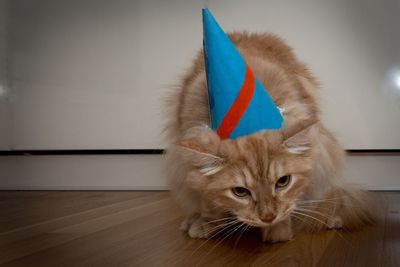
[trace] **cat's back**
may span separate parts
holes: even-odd
[[[285,109],[285,123],[289,124],[293,122],[316,120],[318,115],[318,109],[315,98],[315,92],[317,87],[317,83],[305,65],[296,58],[291,48],[281,39],[275,35],[264,33],[257,33],[235,32],[228,35],[247,62],[259,80],[264,86],[279,107]],[[203,52],[200,50],[191,67],[183,77],[179,85],[168,97],[168,120],[167,131],[169,141],[175,141],[189,128],[203,124],[209,124],[209,114],[206,81]]]

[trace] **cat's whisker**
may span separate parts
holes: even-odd
[[[213,229],[213,231],[218,230],[209,237],[197,248],[191,253],[191,256],[193,256],[199,249],[205,245],[208,241],[216,236],[221,233],[225,230],[235,226],[236,224],[240,222],[239,220],[235,220],[235,221],[228,224],[224,225],[224,227],[220,227],[217,229]],[[206,234],[211,233],[209,230]]]
[[[300,204],[318,203],[330,202],[339,203],[343,203],[341,202],[337,202],[343,200],[341,199],[317,199],[315,200],[299,201],[296,202]]]
[[[223,236],[223,238],[214,246],[216,246],[222,242],[224,240],[230,236],[242,227],[246,225],[244,222],[241,222],[240,224],[233,229],[230,229],[227,233],[227,234]]]
[[[312,200],[314,201],[304,202],[296,202],[299,204],[310,204],[317,205],[323,203],[321,204],[328,203],[340,204],[344,204],[345,203],[341,202],[330,200]]]
[[[235,226],[237,224],[229,224],[231,225],[226,225],[216,228],[206,231],[204,233],[206,236],[211,235],[210,237],[207,237],[207,241],[213,238],[218,236],[220,234],[224,232],[225,230]]]
[[[321,206],[321,203],[296,203],[296,206],[308,207],[321,208],[330,209],[329,207]]]
[[[213,235],[209,237],[200,245],[190,254],[189,258],[190,258],[202,247],[211,239],[215,236],[222,232],[225,229],[221,229],[219,230]],[[229,226],[228,227],[229,229]]]
[[[234,248],[235,250],[237,246],[239,241],[242,236],[247,230],[247,228],[248,230],[250,226],[246,224],[244,224],[244,226],[240,232],[239,236],[236,240],[234,246]]]
[[[212,220],[202,224],[203,225],[205,225],[215,223],[222,221],[233,220],[237,217],[235,216],[232,216],[223,218],[220,219]]]
[[[304,202],[296,202],[299,204],[303,204],[303,203],[307,204],[312,203],[324,204],[328,205],[341,206],[353,208],[358,208],[363,207],[362,204],[358,205],[352,205],[344,202],[340,202],[328,200],[312,200],[314,201]]]
[[[324,218],[329,219],[330,219],[334,217],[331,215],[325,214],[315,210],[306,209],[302,208],[296,208],[295,210],[299,211],[310,212],[318,215]]]
[[[334,200],[343,199],[343,197],[337,197],[333,198],[328,198],[316,199],[304,200],[300,200],[300,199],[296,202],[311,202],[323,200]]]
[[[320,216],[324,219],[332,219],[335,217],[332,215],[325,214],[315,210],[306,209],[302,209],[296,208],[295,210],[302,212],[309,212]]]
[[[232,229],[236,229],[237,225],[236,224],[232,224],[225,228],[220,229],[219,231],[210,237],[199,246],[192,254],[192,255],[197,251],[210,240],[214,237],[218,235],[224,231],[225,231],[230,228],[232,228],[228,231],[231,231]],[[196,266],[200,265],[200,264],[204,257],[205,257],[211,252],[209,251],[208,251],[205,256],[202,256]],[[241,222],[237,220],[237,223]]]
[[[293,210],[292,213],[309,218],[310,218],[322,224],[328,228],[330,228],[328,224],[325,222],[309,214],[307,214],[303,212]],[[336,229],[331,229],[334,230]]]
[[[209,229],[206,231],[205,232],[206,235],[210,234],[214,232],[219,229],[223,229],[228,226],[233,225],[237,223],[235,220],[234,222],[230,222],[225,224],[221,224]]]
[[[291,213],[290,215],[304,223],[308,224],[313,230],[315,227],[315,225],[304,219],[299,216],[296,215]]]
[[[329,198],[316,199],[304,200],[299,199],[298,201],[303,202],[313,201],[318,200],[335,200],[347,198],[351,198],[349,196],[343,195],[341,196],[340,196]]]
[[[309,208],[315,210],[331,211],[332,211],[332,208],[331,207],[327,207],[314,205],[296,205],[296,208]]]
[[[211,228],[206,231],[205,232],[206,235],[213,233],[213,235],[207,239],[210,239],[222,232],[225,229],[229,228],[234,225],[238,223],[239,222],[238,220],[234,220],[234,221],[229,222],[216,225],[216,226]],[[215,231],[218,230],[217,232]]]
[[[307,217],[315,220],[326,226],[328,228],[332,230],[339,235],[342,239],[351,244],[346,238],[335,229],[330,227],[329,226],[328,224],[319,219],[314,217],[314,216],[301,212],[297,211],[292,211],[292,213],[293,213]]]
[[[228,231],[227,232],[222,238],[222,239],[217,242],[207,253],[204,257],[202,257],[198,263],[200,265],[201,262],[203,258],[207,257],[217,246],[227,238],[237,231],[239,229],[244,225],[245,225],[244,222],[241,222],[241,224],[237,226],[236,226]]]
[[[328,213],[332,214],[334,212],[331,212],[336,210],[334,209],[325,207],[313,206],[301,206],[297,205],[295,209],[311,209],[311,210],[319,212],[324,214],[325,212]]]
[[[314,216],[301,212],[294,210],[293,209],[292,213],[304,216],[315,220],[316,221],[317,221],[326,226],[329,228],[328,224],[323,221],[319,219],[314,217]]]
[[[342,200],[346,201],[347,200],[351,200],[353,199],[349,196],[344,196],[346,195],[338,197],[332,198],[315,199],[307,200],[298,200],[295,202],[300,203],[310,203],[327,202],[342,203],[344,202],[337,202],[338,200],[342,201]]]

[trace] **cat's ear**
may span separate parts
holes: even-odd
[[[290,136],[285,139],[283,143],[283,147],[289,152],[293,154],[302,154],[308,152],[311,148],[314,137],[315,137],[318,130],[318,123],[314,123],[306,128],[296,132]]]
[[[198,168],[200,172],[207,176],[214,174],[222,169],[223,158],[218,155],[218,150],[220,143],[220,139],[215,133],[210,130],[203,130],[197,134],[193,134],[193,132],[187,134],[185,138],[181,140],[176,143],[178,151],[182,157],[183,160]]]

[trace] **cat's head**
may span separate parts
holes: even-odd
[[[188,186],[217,207],[235,216],[240,220],[249,225],[262,227],[281,221],[290,213],[301,194],[309,182],[312,168],[311,154],[312,150],[312,140],[317,128],[314,124],[288,135],[284,130],[274,131],[264,131],[232,140],[222,140],[212,131],[205,127],[196,127],[188,131],[184,139],[177,144],[183,159],[193,167],[185,181]]]

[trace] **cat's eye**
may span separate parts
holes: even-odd
[[[238,197],[245,197],[250,195],[251,194],[249,190],[243,187],[236,187],[232,188],[232,190],[233,194],[237,196]]]
[[[275,186],[280,189],[285,187],[289,185],[291,178],[291,176],[290,175],[287,175],[280,177],[276,183]]]

